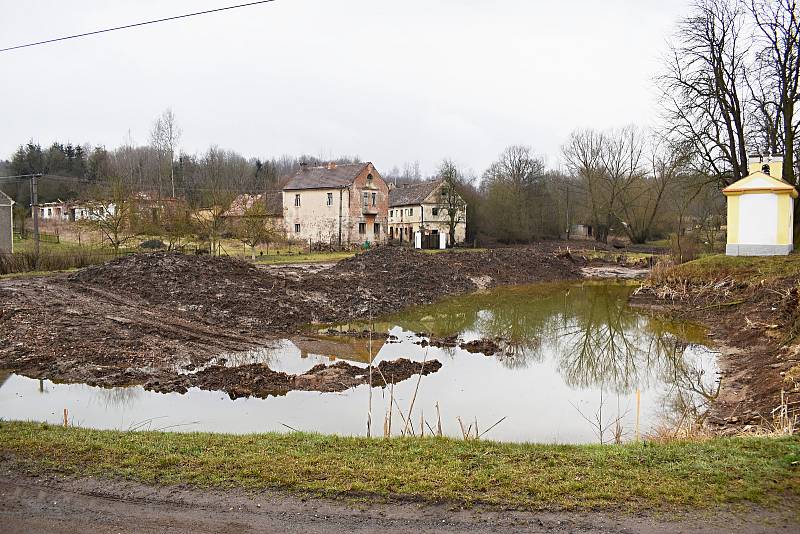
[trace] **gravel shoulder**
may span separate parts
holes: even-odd
[[[276,532],[301,533],[366,533],[370,532],[415,533],[439,532],[628,533],[663,533],[684,532],[707,533],[764,533],[793,531],[798,525],[789,508],[768,509],[751,507],[722,508],[700,512],[675,512],[655,514],[634,514],[610,511],[598,512],[529,512],[476,507],[465,509],[445,504],[425,504],[414,502],[389,502],[345,501],[298,497],[278,492],[261,492],[200,490],[179,486],[157,487],[122,481],[99,481],[91,478],[31,477],[15,473],[5,464],[0,475],[0,523],[4,532],[71,534],[75,532],[118,533],[167,533],[190,532],[213,533]]]

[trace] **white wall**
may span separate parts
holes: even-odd
[[[739,213],[739,244],[777,244],[778,212],[778,196],[772,193],[751,193],[740,196]]]

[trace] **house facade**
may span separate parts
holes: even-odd
[[[722,190],[727,200],[727,235],[726,254],[730,256],[751,256],[788,255],[793,249],[793,225],[794,203],[798,197],[798,192],[793,186],[782,179],[782,157],[751,156],[749,164],[749,175]]]
[[[379,243],[386,241],[387,218],[389,199],[388,185],[370,162],[357,164],[340,164],[330,163],[324,166],[304,166],[288,180],[282,191],[283,214],[286,236],[291,239],[341,246],[350,244]]]
[[[424,235],[439,234],[447,235],[449,241],[450,221],[448,206],[452,204],[458,206],[455,220],[455,242],[460,243],[466,239],[466,228],[467,206],[456,192],[452,192],[456,197],[456,201],[452,202],[444,180],[436,179],[422,182],[409,184],[394,188],[390,192],[388,223],[389,227],[389,239],[404,242],[414,242],[414,236],[417,231]],[[455,244],[447,242],[449,246]]]
[[[40,203],[37,208],[39,212],[39,219],[43,221],[64,222],[68,221],[72,222],[84,220],[96,220],[104,217],[108,214],[114,215],[115,209],[114,203],[105,203],[92,201],[88,202],[81,202],[77,201],[67,202],[59,200],[54,202]]]
[[[13,209],[14,201],[0,190],[0,254],[9,254],[13,253]]]

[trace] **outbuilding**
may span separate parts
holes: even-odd
[[[781,179],[782,158],[757,156],[750,159],[750,174],[722,190],[727,200],[727,239],[726,254],[730,256],[754,256],[787,255],[793,250],[793,204],[799,193],[794,187]]]
[[[0,190],[0,254],[9,254],[13,253],[13,207],[14,201]]]

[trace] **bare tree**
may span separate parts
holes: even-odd
[[[796,184],[793,152],[799,124],[794,110],[800,97],[800,21],[796,0],[751,0],[750,8],[758,30],[755,43],[759,48],[758,52],[759,78],[766,80],[768,90],[760,92],[771,97],[763,99],[764,104],[772,108],[777,118],[772,130],[782,135],[771,143],[773,152],[781,152],[785,155],[782,172],[782,177],[790,183]]]
[[[234,225],[233,232],[236,237],[244,244],[250,247],[252,260],[255,260],[255,248],[260,245],[273,243],[281,237],[282,233],[280,227],[271,220],[268,216],[265,203],[261,201],[256,201],[251,206],[244,210],[244,213]]]
[[[452,160],[444,160],[438,170],[439,177],[442,179],[443,183],[439,197],[439,203],[445,210],[447,216],[447,220],[449,239],[449,243],[453,244],[456,243],[456,229],[459,224],[465,222],[466,212],[466,205],[464,200],[460,193],[463,181],[460,171]]]
[[[546,229],[557,224],[549,215],[545,215],[546,207],[545,169],[544,162],[535,156],[530,146],[513,145],[506,148],[499,157],[484,173],[482,187],[485,197],[485,208],[488,212],[486,219],[493,225],[488,229],[501,241],[520,242],[528,241],[550,232]]]
[[[171,190],[171,197],[175,199],[174,156],[182,132],[177,123],[174,113],[168,107],[154,122],[151,131],[151,144],[158,154],[162,162],[168,158],[169,162]],[[164,167],[162,163],[160,170]]]
[[[88,218],[81,221],[84,226],[101,233],[103,241],[108,243],[114,249],[115,255],[119,253],[121,247],[136,237],[136,232],[133,231],[134,221],[137,216],[136,200],[121,179],[115,179],[110,184],[109,193],[106,200],[93,202],[90,206],[90,213]]]
[[[744,34],[744,7],[736,0],[696,0],[691,14],[681,22],[670,51],[665,73],[658,78],[669,134],[680,143],[690,143],[704,165],[722,184],[727,185],[748,175],[745,123],[748,100],[747,87],[749,42]]]

